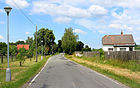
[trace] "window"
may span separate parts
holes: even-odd
[[[113,48],[108,48],[108,51],[113,51]]]
[[[126,51],[126,48],[120,48],[120,51]]]
[[[129,51],[133,51],[133,48],[131,47],[129,47]]]

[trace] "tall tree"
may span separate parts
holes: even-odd
[[[82,51],[82,50],[84,47],[84,43],[83,43],[80,41],[78,41],[76,45],[76,51]]]
[[[62,40],[58,40],[58,51],[59,53],[63,52],[62,45]]]
[[[40,29],[37,33],[38,38],[37,36],[38,46],[41,46],[43,43],[43,47],[45,47],[45,50],[42,51],[45,51],[46,50],[45,54],[50,54],[51,52],[52,47],[54,43],[55,37],[52,30],[47,29],[44,28]]]
[[[29,44],[31,46],[33,42],[33,37],[28,37],[26,41],[26,44]]]
[[[65,53],[70,54],[71,54],[75,51],[76,47],[76,43],[78,38],[78,35],[76,35],[73,33],[73,29],[71,28],[66,28],[65,31],[64,36],[62,38],[62,47]]]

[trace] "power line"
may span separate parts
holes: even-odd
[[[12,0],[13,2],[20,11],[25,17],[25,19],[26,17],[28,21],[31,22],[32,25],[35,26],[36,26],[34,22],[25,14],[22,10],[16,3],[14,0]]]

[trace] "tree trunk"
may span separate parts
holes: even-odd
[[[13,63],[13,54],[11,57]]]
[[[22,62],[20,60],[20,66],[22,66]]]
[[[3,63],[3,54],[1,57],[1,63]]]

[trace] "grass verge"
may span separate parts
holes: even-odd
[[[88,59],[84,57],[79,58],[77,57],[66,55],[67,58],[74,61],[78,63],[94,70],[107,76],[116,80],[117,80],[122,83],[132,88],[140,88],[140,83],[136,80],[132,78],[130,78],[121,74],[122,75],[118,74],[116,74],[116,73],[112,71],[114,70],[107,69],[102,66],[108,65],[108,63],[107,61],[105,65],[105,63],[102,63],[102,65],[100,66],[101,63],[100,63],[96,61],[92,60],[88,58]],[[116,67],[116,65],[114,66],[110,64],[109,65],[112,67]],[[120,67],[119,65],[118,67]]]
[[[19,62],[17,61],[10,63],[11,72],[12,76],[12,80],[9,82],[5,82],[5,73],[6,69],[4,69],[4,68],[0,70],[0,78],[1,76],[0,81],[0,88],[18,88],[25,84],[25,83],[39,72],[46,62],[50,56],[45,57],[42,61],[39,57],[38,60],[37,64],[35,61],[30,61],[29,59],[25,61],[22,67],[19,66]],[[3,66],[5,66],[4,64]]]

